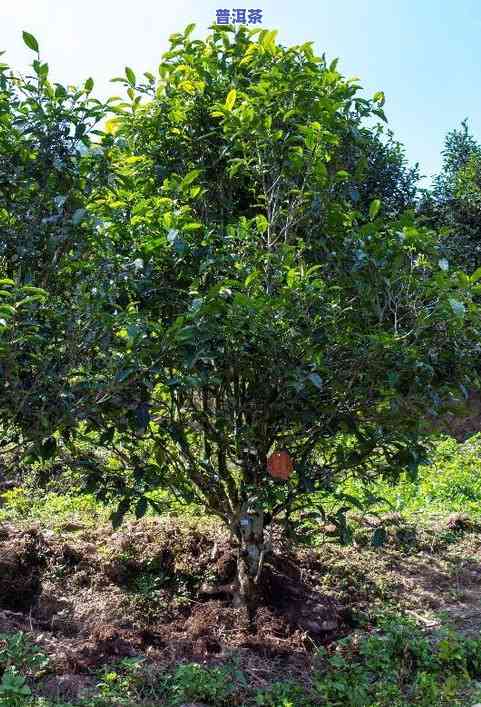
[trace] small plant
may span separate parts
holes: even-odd
[[[31,502],[24,488],[16,487],[3,492],[0,496],[2,503],[2,515],[6,518],[10,517],[17,518],[21,518],[27,516],[31,506]]]
[[[0,705],[5,705],[5,707],[25,707],[27,698],[31,696],[31,691],[27,684],[24,676],[18,672],[16,668],[12,666],[4,671],[0,685]]]
[[[140,670],[143,660],[134,658],[125,658],[118,662],[113,668],[112,664],[102,671],[99,682],[97,686],[101,697],[105,704],[126,705],[132,705],[132,699],[136,696],[141,680]]]
[[[226,666],[208,669],[196,664],[180,665],[173,675],[170,687],[170,692],[172,696],[172,705],[180,705],[185,702],[196,701],[201,701],[221,707],[230,704],[229,699],[236,688],[245,684],[245,679],[241,672]]]
[[[12,667],[16,669],[37,674],[47,668],[49,663],[48,657],[34,644],[28,639],[24,632],[21,631],[13,634],[0,634],[0,668],[6,671]]]
[[[12,634],[0,634],[0,674],[3,673],[0,683],[0,705],[11,707],[25,707],[32,692],[27,684],[25,673],[29,673],[38,676],[48,667],[49,661],[48,657],[42,653],[36,645],[31,643],[23,631]]]
[[[304,688],[292,681],[285,681],[287,682],[273,684],[268,690],[259,691],[256,695],[255,700],[255,704],[264,707],[314,707],[315,703],[307,696]]]
[[[372,705],[379,707],[394,705],[402,707],[413,704],[429,707],[434,704],[450,706],[466,704],[458,699],[459,693],[467,688],[481,673],[481,641],[462,637],[448,631],[434,644],[413,622],[402,617],[388,617],[379,620],[379,631],[358,642],[348,638],[338,642],[335,652],[320,651],[325,660],[324,670],[314,680],[315,688],[323,704],[353,707]]]
[[[145,573],[143,573],[136,577],[134,583],[136,591],[146,597],[154,599],[157,598],[159,592],[163,587],[167,577],[163,575],[157,576]]]

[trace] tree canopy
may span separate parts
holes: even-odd
[[[156,503],[148,492],[159,487],[182,499],[194,500],[225,521],[239,545],[239,601],[251,601],[265,554],[264,527],[280,515],[291,532],[302,521],[301,509],[325,518],[324,496],[334,494],[340,503],[330,518],[343,538],[348,534],[345,512],[351,501],[343,491],[342,481],[351,474],[367,483],[380,475],[395,481],[405,469],[413,474],[425,456],[424,419],[464,393],[472,378],[472,363],[477,353],[479,271],[470,277],[446,267],[437,232],[417,225],[412,210],[417,172],[407,168],[401,148],[390,138],[383,143],[372,119],[384,120],[382,92],[369,100],[310,44],[285,48],[276,42],[276,32],[216,27],[204,41],[191,39],[192,26],[171,37],[171,48],[162,58],[157,77],[147,71],[139,80],[128,66],[119,81],[129,96],[104,105],[90,97],[91,81],[80,90],[51,87],[39,58],[34,79],[19,80],[2,68],[0,138],[7,156],[0,163],[0,230],[10,244],[4,251],[0,351],[5,386],[0,394],[2,426],[34,441],[36,453],[47,456],[64,444],[80,456],[78,444],[88,438],[108,450],[107,461],[82,457],[88,482],[103,498],[119,498],[115,523],[132,507],[139,516]],[[295,471],[285,482],[271,477],[267,464],[270,454],[287,450]],[[100,131],[97,121],[109,117]]]
[[[433,189],[425,194],[420,205],[420,213],[426,223],[437,229],[444,231],[443,244],[444,251],[455,267],[460,267],[468,272],[472,272],[481,265],[481,242],[480,238],[481,216],[481,146],[470,133],[467,121],[463,121],[460,127],[449,132],[445,140],[441,173],[434,178]]]

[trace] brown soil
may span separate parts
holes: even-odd
[[[481,628],[481,537],[475,527],[466,527],[466,519],[453,517],[428,530],[414,529],[395,519],[386,519],[389,541],[383,549],[355,546],[343,548],[327,542],[318,548],[294,552],[279,544],[280,554],[270,557],[263,575],[260,604],[253,621],[243,610],[232,608],[230,595],[222,588],[232,580],[236,562],[227,538],[215,523],[181,522],[170,519],[136,521],[116,533],[106,526],[93,531],[85,529],[58,534],[38,527],[17,528],[10,524],[0,525],[0,632],[24,631],[50,655],[56,674],[43,680],[44,693],[66,696],[88,690],[91,670],[118,658],[140,656],[164,668],[182,660],[216,664],[236,655],[260,686],[267,675],[285,677],[287,672],[301,680],[312,663],[315,645],[327,644],[353,630],[361,622],[368,630],[371,614],[388,603],[410,613],[432,630],[439,625],[442,610],[455,626],[468,634]],[[446,544],[446,531],[460,538]],[[206,586],[219,588],[217,592],[205,591]]]
[[[172,663],[179,660],[206,661],[222,660],[236,652],[247,652],[263,658],[277,659],[305,669],[314,642],[325,642],[344,629],[342,608],[335,600],[302,581],[295,556],[289,561],[273,556],[264,570],[260,604],[253,622],[242,609],[232,609],[231,596],[222,587],[234,579],[235,559],[226,537],[220,537],[213,527],[204,533],[194,528],[181,528],[172,521],[134,523],[116,534],[106,527],[95,532],[71,534],[68,541],[52,532],[33,527],[21,530],[4,523],[0,533],[0,631],[25,630],[46,649],[53,659],[59,674],[85,673],[115,658],[148,654],[151,659]],[[220,590],[214,594],[201,591],[207,575]]]

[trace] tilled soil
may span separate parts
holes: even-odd
[[[386,548],[341,547],[330,544],[295,552],[279,543],[279,552],[268,559],[263,575],[258,609],[253,617],[242,609],[234,609],[228,588],[235,574],[235,558],[227,536],[214,524],[164,518],[133,522],[116,532],[107,526],[93,530],[78,527],[57,533],[34,524],[17,527],[7,522],[0,526],[0,633],[26,632],[50,657],[55,672],[42,682],[43,693],[71,698],[90,688],[93,671],[122,657],[142,657],[164,669],[181,662],[221,663],[235,656],[261,686],[267,677],[290,675],[304,681],[315,658],[315,646],[326,645],[352,631],[360,622],[368,631],[370,614],[387,602],[414,615],[434,630],[439,624],[439,610],[452,615],[453,622],[466,633],[479,630],[481,622],[481,538],[476,528],[466,529],[455,519],[406,547],[406,539],[415,537],[409,529],[392,526]],[[445,530],[459,534],[459,541],[446,546],[440,538]]]
[[[295,558],[273,556],[265,567],[258,608],[254,617],[232,606],[232,597],[226,589],[235,577],[235,557],[226,537],[187,529],[179,530],[173,521],[135,523],[116,534],[107,528],[93,533],[80,533],[68,539],[35,526],[20,529],[5,523],[0,530],[0,632],[25,631],[44,647],[56,664],[57,673],[85,673],[115,658],[145,654],[162,662],[223,660],[237,652],[247,652],[264,659],[277,659],[305,669],[314,645],[330,640],[343,630],[343,607],[332,597],[303,582]]]

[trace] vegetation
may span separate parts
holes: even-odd
[[[425,193],[420,205],[420,212],[425,221],[438,229],[445,230],[444,249],[449,259],[464,270],[472,271],[479,267],[481,256],[479,240],[480,206],[480,171],[481,147],[469,131],[467,121],[463,121],[460,127],[451,131],[446,137],[443,155],[442,172],[435,178],[433,188],[430,192]]]
[[[426,705],[463,705],[467,694],[464,690],[470,679],[480,676],[480,640],[462,639],[450,633],[440,636],[434,649],[413,622],[389,616],[382,621],[382,633],[376,633],[356,644],[351,638],[340,642],[335,652],[326,656],[323,668],[315,672],[312,688],[308,692],[294,681],[273,684],[268,690],[250,691],[246,677],[234,664],[223,667],[204,668],[198,665],[181,665],[173,673],[153,676],[140,661],[125,659],[98,674],[96,695],[75,703],[80,707],[87,704],[102,707],[138,704],[163,704],[174,707],[195,699],[219,706],[240,704],[239,697],[244,705],[261,705],[267,707],[309,707],[320,704],[355,706],[360,705]],[[0,699],[11,707],[16,704],[48,707],[61,703],[27,697],[30,692],[24,679],[12,668],[7,668],[0,684]],[[18,649],[17,644],[24,644],[24,636],[20,634],[8,638],[5,653],[11,650],[20,663],[24,658],[24,648]],[[476,699],[476,686],[468,697]],[[319,659],[323,659],[325,651],[320,651]]]
[[[142,645],[158,646],[192,603],[205,609],[211,596],[227,603],[247,646],[279,636],[310,655],[310,669],[291,682],[272,680],[254,688],[249,682],[249,667],[228,659],[204,666],[182,659],[159,670],[131,647],[117,665],[96,653],[88,694],[67,704],[182,704],[196,700],[215,705],[454,705],[475,694],[480,673],[479,640],[439,628],[428,634],[403,615],[404,604],[386,618],[381,608],[350,619],[318,592],[336,578],[335,565],[323,577],[318,570],[329,540],[370,553],[431,553],[459,542],[459,532],[477,534],[481,495],[478,470],[479,440],[474,437],[461,446],[432,432],[447,410],[457,415],[478,381],[481,269],[477,254],[480,148],[465,126],[447,136],[443,170],[430,193],[417,194],[418,168],[408,166],[402,147],[385,127],[382,91],[369,100],[310,44],[286,48],[276,42],[276,32],[217,25],[205,40],[192,40],[193,25],[173,37],[156,75],[137,77],[129,67],[116,79],[127,95],[104,102],[94,99],[92,78],[79,88],[52,84],[36,38],[25,32],[24,41],[35,54],[31,75],[23,77],[0,63],[0,440],[7,485],[0,501],[0,605],[8,612],[35,608],[35,621],[54,630],[43,583],[62,581],[70,593],[109,587],[113,597],[131,612],[129,625]],[[50,664],[21,629],[0,635],[0,704],[60,705],[37,690]],[[143,516],[160,517],[173,536],[154,551]],[[64,632],[79,632],[80,610],[59,603],[53,614]],[[89,547],[58,546],[55,538],[78,531],[91,533]],[[211,658],[223,641],[199,630],[197,638]],[[95,641],[119,656],[125,648],[123,635]],[[282,452],[289,468],[282,478],[273,472],[270,455]],[[457,512],[439,534],[431,516]],[[130,527],[107,540],[104,527],[108,514],[115,529]],[[193,636],[204,619],[193,607],[189,614]],[[357,572],[353,569],[335,596],[342,598]],[[215,602],[209,626],[226,618]],[[300,546],[317,554],[304,567]],[[380,582],[373,591],[377,601],[386,597]],[[163,616],[153,639],[148,625]],[[97,574],[93,585],[84,568],[88,564]],[[289,562],[304,569],[289,574]]]
[[[376,132],[369,141],[364,123],[372,116],[383,118],[381,93],[369,102],[323,58],[315,56],[309,44],[286,49],[275,43],[275,32],[217,29],[203,42],[190,40],[191,27],[173,38],[155,80],[148,72],[140,83],[128,67],[123,80],[131,103],[116,102],[107,133],[95,128],[107,108],[90,97],[92,81],[73,93],[48,83],[48,67],[38,58],[33,62],[34,75],[23,81],[2,68],[4,100],[3,138],[6,148],[2,218],[12,247],[5,252],[2,340],[5,383],[1,408],[5,426],[34,441],[36,457],[53,457],[60,443],[88,470],[88,485],[103,498],[120,497],[115,524],[132,505],[139,518],[154,501],[148,492],[159,487],[186,501],[200,503],[226,523],[239,544],[237,603],[253,603],[265,553],[264,525],[304,508],[323,514],[322,492],[348,474],[367,482],[380,475],[396,479],[407,466],[413,473],[424,456],[422,418],[468,384],[476,349],[478,276],[460,278],[440,268],[436,235],[417,226],[408,214],[383,217],[380,198],[373,199],[367,213],[355,209],[344,188],[361,153],[360,172],[396,169],[392,184],[406,181],[402,157],[389,142],[378,160],[371,157],[381,146]],[[266,465],[270,452],[287,448],[297,472],[286,485],[270,479]],[[78,458],[77,442],[87,436],[118,465]],[[345,519],[342,505],[330,519],[344,533]],[[38,44],[27,34],[26,41],[38,55]]]

